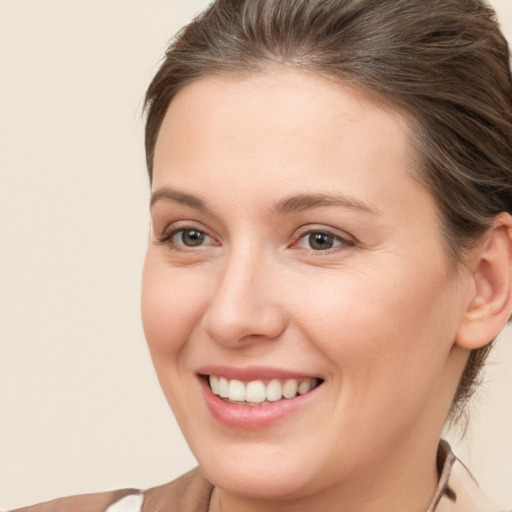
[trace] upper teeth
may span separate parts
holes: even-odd
[[[298,394],[302,395],[308,392],[317,385],[317,379],[313,378],[295,379],[287,379],[283,381],[276,379],[272,379],[266,384],[260,380],[251,381],[246,383],[239,380],[230,380],[224,377],[220,377],[211,375],[209,379],[211,389],[214,394],[232,401],[241,402],[261,403],[265,401],[271,402],[280,400],[283,397],[287,399],[294,398]]]

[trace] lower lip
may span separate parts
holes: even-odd
[[[318,386],[309,392],[291,399],[283,399],[257,406],[248,406],[233,404],[225,401],[218,396],[213,394],[209,386],[204,377],[199,377],[201,388],[207,405],[214,418],[225,425],[233,428],[242,429],[258,429],[267,427],[276,423],[297,411],[307,406],[315,397],[319,389],[322,385]]]

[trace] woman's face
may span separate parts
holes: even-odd
[[[310,495],[333,486],[368,484],[368,475],[376,486],[383,475],[419,472],[418,460],[433,462],[436,442],[465,360],[454,344],[465,300],[464,278],[456,278],[444,249],[439,221],[431,195],[414,179],[406,119],[396,111],[379,105],[357,90],[303,72],[275,71],[245,79],[218,77],[200,80],[182,89],[170,105],[159,134],[155,152],[151,232],[143,279],[143,320],[150,351],[162,387],[191,448],[207,476],[219,487],[242,495],[292,498]],[[207,376],[213,376],[215,391],[229,397],[222,398],[211,391]],[[296,384],[304,394],[295,396]]]

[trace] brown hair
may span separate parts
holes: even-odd
[[[503,211],[512,212],[512,85],[507,42],[501,33],[493,10],[481,0],[217,0],[178,34],[167,51],[163,62],[147,91],[146,153],[148,170],[151,179],[155,144],[161,124],[172,98],[184,86],[203,77],[220,73],[240,75],[251,74],[279,64],[332,77],[364,89],[407,112],[415,124],[414,143],[417,151],[418,177],[434,196],[441,216],[448,253],[456,264],[486,230],[495,216]],[[486,347],[472,351],[455,396],[452,412],[458,412],[472,395],[478,375],[492,344],[490,339]]]

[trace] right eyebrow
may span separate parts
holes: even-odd
[[[159,201],[164,200],[173,201],[199,210],[206,211],[207,208],[204,202],[199,198],[193,195],[166,187],[162,187],[152,193],[150,201],[150,210]]]

